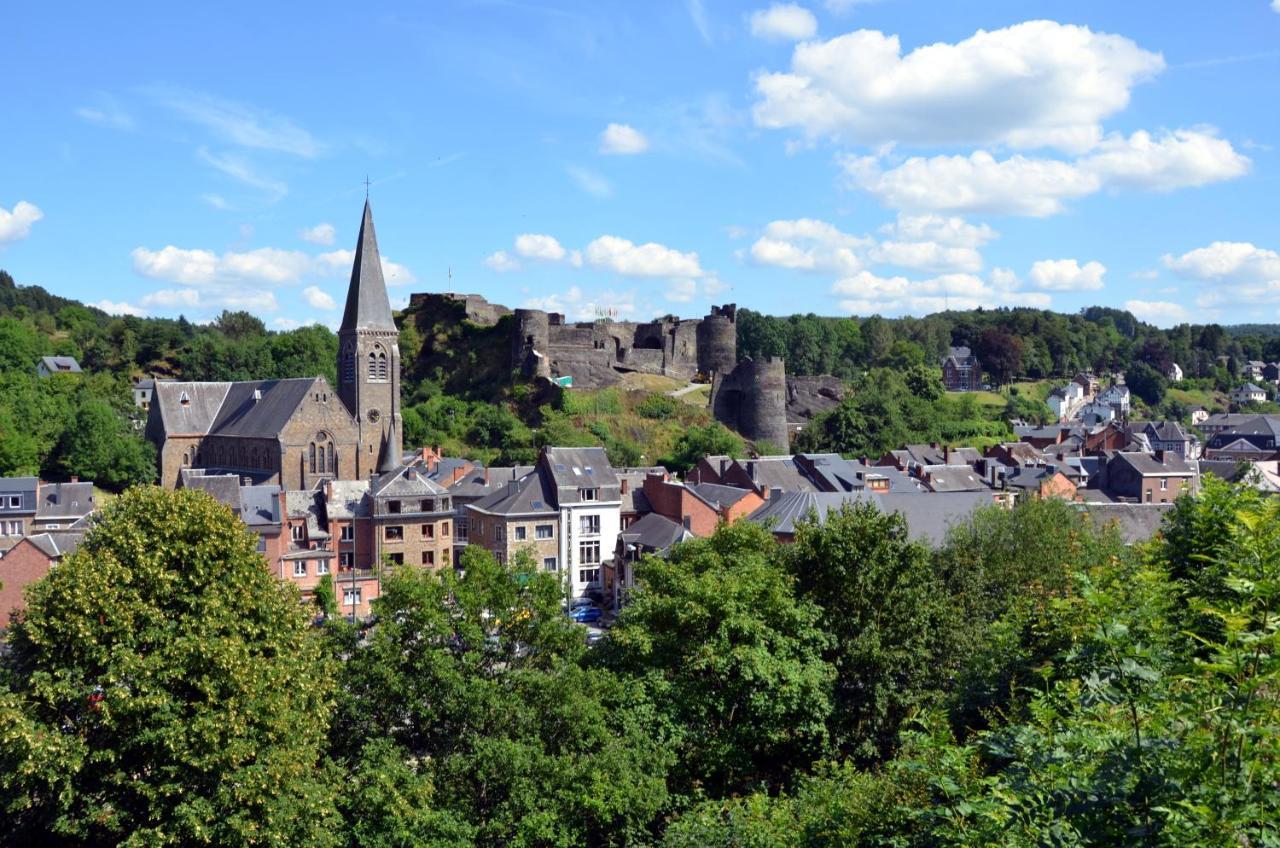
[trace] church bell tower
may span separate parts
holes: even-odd
[[[397,328],[393,320],[382,269],[370,206],[366,198],[355,254],[343,319],[338,332],[338,395],[359,424],[359,446],[356,464],[357,477],[366,477],[374,471],[389,471],[399,468],[402,452],[402,422],[400,404],[400,362]]]

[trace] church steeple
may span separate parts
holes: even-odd
[[[376,470],[390,470],[400,466],[402,444],[402,423],[400,405],[400,365],[397,328],[394,322],[385,285],[370,206],[366,198],[342,323],[339,329],[338,395],[359,424],[360,442],[357,460],[357,475],[361,477]]]
[[[344,314],[340,331],[364,329],[396,330],[392,315],[384,279],[370,205],[366,198],[357,243]]]

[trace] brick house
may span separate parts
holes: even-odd
[[[1020,466],[1010,470],[1004,477],[1004,485],[1006,489],[1016,492],[1018,496],[1024,498],[1043,499],[1054,498],[1071,501],[1076,499],[1077,485],[1055,465]]]
[[[75,551],[83,539],[83,533],[39,533],[22,538],[0,557],[0,630],[7,628],[11,615],[19,614],[26,609],[24,594],[27,587],[46,576],[54,566],[66,556]]]
[[[1176,455],[1163,453],[1117,452],[1110,455],[1100,465],[1100,488],[1110,496],[1135,500],[1140,503],[1171,503],[1183,494],[1194,495],[1198,490],[1198,475],[1194,465]]]
[[[959,346],[950,348],[947,355],[942,361],[943,384],[947,391],[979,391],[982,387],[982,371],[980,363],[969,347]]]
[[[663,475],[651,474],[644,480],[643,493],[653,513],[683,527],[696,537],[705,538],[713,534],[721,522],[731,523],[747,516],[764,503],[765,497],[753,490],[712,483],[684,483],[668,480]]]
[[[414,463],[378,476],[370,485],[369,493],[372,500],[371,520],[374,526],[375,561],[395,566],[409,564],[435,569],[453,567],[453,500],[446,490],[431,480],[422,464]]]
[[[520,550],[527,550],[542,571],[558,573],[562,570],[560,555],[560,515],[554,499],[554,491],[542,473],[535,468],[518,480],[508,481],[488,496],[468,505],[469,544],[480,546],[493,553],[500,562],[509,564]]]

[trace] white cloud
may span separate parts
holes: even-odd
[[[519,262],[504,250],[499,250],[484,259],[484,264],[491,269],[500,273],[506,273],[520,270],[521,266]]]
[[[75,110],[76,116],[87,122],[114,129],[123,130],[130,130],[134,128],[134,122],[131,116],[121,108],[114,98],[104,94],[97,97],[98,103],[94,106],[82,106]]]
[[[1122,136],[1109,136],[1087,157],[1081,161],[1080,166],[1101,178],[1108,187],[1163,191],[1199,186],[1241,176],[1247,172],[1251,163],[1247,157],[1236,152],[1228,141],[1217,137],[1212,129],[1193,130],[1179,129],[1155,138],[1145,131],[1135,132],[1127,139]]]
[[[871,258],[878,263],[926,271],[955,271],[974,272],[982,269],[983,263],[982,255],[975,248],[947,246],[932,241],[912,242],[901,242],[887,241],[878,245],[870,251]]]
[[[1130,312],[1141,320],[1164,328],[1191,321],[1191,314],[1187,308],[1177,303],[1165,301],[1128,300],[1124,304],[1124,309]]]
[[[110,314],[116,315],[145,316],[146,310],[130,304],[126,302],[114,302],[108,299],[104,299],[90,304]]]
[[[828,138],[859,145],[908,144],[998,144],[1030,148],[1048,146],[1074,151],[1088,150],[1101,136],[1100,121],[1126,108],[1132,87],[1163,70],[1164,59],[1121,36],[1093,32],[1085,27],[1040,20],[976,34],[955,44],[939,43],[920,47],[903,56],[898,37],[864,29],[824,41],[801,43],[793,50],[790,72],[762,73],[755,78],[758,99],[753,111],[756,124],[770,128],[798,127],[810,141]]]
[[[349,273],[354,261],[354,250],[339,249],[320,254],[315,259],[315,269],[319,274],[338,274]],[[385,254],[381,258],[384,280],[389,287],[416,283],[416,277],[407,267],[389,259]]]
[[[144,307],[157,306],[168,308],[193,307],[199,306],[201,302],[199,291],[194,289],[162,289],[143,296],[139,301]]]
[[[296,329],[301,326],[300,322],[295,319],[284,317],[278,317],[273,319],[271,323],[276,329],[286,331]]]
[[[554,236],[542,234],[522,234],[515,237],[514,248],[516,254],[522,257],[550,261],[558,261],[566,257],[566,250]]]
[[[156,102],[195,123],[208,127],[228,142],[242,147],[287,153],[305,158],[316,158],[324,149],[311,135],[288,118],[245,104],[171,86],[152,86],[146,91]]]
[[[1164,266],[1182,277],[1216,285],[1217,289],[1201,296],[1197,301],[1199,305],[1208,306],[1224,303],[1228,296],[1239,302],[1280,300],[1280,253],[1245,242],[1214,242],[1208,246],[1192,250],[1179,256],[1166,255],[1161,259]]]
[[[1130,277],[1134,279],[1149,281],[1158,279],[1159,275],[1159,271],[1156,269],[1141,269],[1131,273]]]
[[[611,271],[625,276],[644,277],[679,277],[684,278],[701,277],[703,273],[696,252],[684,253],[657,243],[651,242],[639,245],[620,237],[604,235],[589,243],[583,252],[586,262],[594,268]]]
[[[599,198],[606,198],[612,196],[612,186],[604,177],[594,172],[579,166],[570,165],[566,167],[566,172],[577,186],[586,193]]]
[[[945,155],[911,158],[888,170],[882,169],[880,159],[874,156],[844,156],[840,158],[847,184],[872,194],[893,209],[992,213],[1043,217],[1064,211],[1066,201],[1090,195],[1105,188],[1167,191],[1239,177],[1247,171],[1251,162],[1208,129],[1178,130],[1155,137],[1141,130],[1129,137],[1111,136],[1103,140],[1091,154],[1072,161],[1014,155],[1000,161],[982,149],[969,155]]]
[[[303,229],[298,233],[301,239],[310,243],[326,246],[332,245],[335,239],[336,233],[335,227],[331,224],[327,223],[321,223],[313,227]]]
[[[702,0],[686,0],[686,4],[691,20],[703,41],[708,44],[712,41],[712,37],[709,24],[704,6]]]
[[[1091,261],[1081,266],[1076,259],[1038,260],[1032,266],[1029,276],[1032,283],[1039,289],[1049,291],[1073,291],[1098,290],[1104,287],[1105,266],[1096,261]]]
[[[843,275],[853,274],[861,270],[864,264],[861,252],[873,244],[873,240],[843,232],[830,223],[815,219],[775,220],[766,226],[763,235],[750,247],[750,257],[755,264],[798,270],[832,272]]]
[[[798,41],[811,38],[817,33],[817,21],[813,14],[807,9],[793,3],[775,3],[768,8],[750,13],[749,24],[751,35],[762,38]]]
[[[976,151],[970,155],[914,157],[889,170],[882,170],[876,157],[841,157],[848,184],[875,196],[888,206],[895,209],[949,212],[1010,214],[1042,217],[1063,211],[1064,201],[1098,192],[1102,182],[1096,175],[1084,172],[1068,162],[1015,155],[1005,160],[997,160],[986,151]]]
[[[646,152],[649,148],[649,142],[645,135],[628,124],[610,123],[601,134],[599,145],[599,153],[609,155],[631,155]]]
[[[273,248],[261,248],[245,252],[229,252],[219,255],[203,249],[185,249],[170,245],[156,252],[144,247],[135,248],[132,254],[135,270],[146,276],[191,285],[205,285],[236,281],[249,281],[277,285],[295,283],[312,268],[313,259],[304,253]]]
[[[288,193],[287,183],[258,174],[243,158],[230,154],[220,155],[212,153],[205,148],[199,148],[196,155],[207,164],[226,175],[246,185],[263,191],[271,202],[278,201]]]
[[[835,14],[841,14],[846,13],[861,5],[867,5],[878,2],[880,0],[826,0],[825,7],[831,12]]]
[[[577,286],[571,286],[566,291],[539,297],[527,298],[521,305],[527,308],[532,308],[564,314],[569,321],[583,321],[603,317],[626,319],[636,317],[638,310],[634,291],[619,292],[608,290],[590,296]]]
[[[326,292],[316,286],[307,286],[302,293],[304,299],[308,305],[315,309],[332,310],[336,308],[336,303],[333,297]]]
[[[30,233],[31,226],[43,218],[43,213],[37,206],[26,201],[18,201],[10,211],[0,207],[0,245],[15,242],[26,238]]]
[[[1280,14],[1280,0],[1272,0],[1271,5],[1272,10]]]
[[[911,280],[902,276],[884,277],[862,270],[856,274],[836,281],[829,290],[838,300],[841,309],[851,314],[924,314],[953,309],[973,309],[997,305],[1045,308],[1051,304],[1050,295],[1038,292],[1021,292],[1005,287],[1010,282],[1005,277],[998,286],[972,274],[953,273],[922,280]]]
[[[201,199],[214,208],[223,211],[228,211],[232,208],[228,202],[220,195],[213,193],[203,194]]]
[[[880,228],[880,232],[900,241],[933,242],[946,246],[977,248],[996,238],[999,234],[985,223],[976,225],[968,223],[964,218],[957,216],[946,217],[933,214],[913,215],[900,213],[895,223],[887,224]]]

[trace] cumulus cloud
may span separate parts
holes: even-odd
[[[624,319],[637,317],[638,308],[634,292],[606,290],[595,294],[588,294],[578,286],[572,286],[563,292],[537,297],[527,298],[521,306],[564,314],[571,321],[584,321],[604,317]]]
[[[1130,312],[1141,320],[1165,328],[1190,321],[1191,317],[1189,310],[1180,304],[1166,301],[1127,300],[1124,304],[1124,309]]]
[[[629,240],[615,236],[606,235],[593,240],[583,251],[584,258],[591,267],[633,277],[669,277],[692,278],[704,275],[697,254],[693,252],[685,253],[654,242],[637,245]]]
[[[774,220],[766,226],[763,235],[750,247],[749,256],[755,264],[798,270],[835,273],[845,275],[857,273],[864,267],[862,252],[875,242],[871,239],[843,232],[830,223],[815,219]]]
[[[277,285],[297,282],[301,276],[312,268],[313,259],[304,253],[273,248],[262,248],[245,252],[228,252],[220,255],[208,250],[180,248],[170,244],[156,252],[142,246],[132,250],[134,269],[145,276],[191,285],[207,285],[221,282],[242,281],[265,283]]]
[[[842,310],[851,314],[921,314],[953,309],[972,309],[994,305],[1048,307],[1051,303],[1049,295],[1039,292],[1023,292],[1003,287],[1009,283],[1006,277],[999,286],[972,274],[955,273],[919,280],[912,280],[902,276],[882,277],[866,270],[834,282],[830,289]]]
[[[894,238],[880,242],[870,237],[847,234],[830,223],[813,219],[771,221],[747,254],[754,264],[806,271],[835,273],[844,276],[855,274],[869,265],[887,265],[933,272],[977,272],[984,263],[976,247],[996,235],[989,227],[971,225],[958,218],[949,219],[938,216],[902,216],[897,223],[881,229]]]
[[[514,249],[517,255],[525,258],[538,259],[550,261],[558,261],[566,257],[566,250],[554,236],[542,234],[521,234],[516,237],[514,244]]]
[[[300,322],[295,319],[284,317],[278,317],[273,319],[271,323],[276,329],[286,331],[296,329],[301,326]]]
[[[0,245],[15,242],[26,238],[30,233],[31,226],[43,218],[43,213],[37,206],[26,201],[18,201],[10,211],[0,207]]]
[[[1098,262],[1091,261],[1081,266],[1076,259],[1059,259],[1055,260],[1041,260],[1033,263],[1029,276],[1033,286],[1046,291],[1073,291],[1098,290],[1104,287],[1105,266]]]
[[[336,233],[335,227],[331,224],[327,223],[321,223],[313,227],[303,229],[298,233],[301,239],[310,243],[326,246],[332,245],[335,239]]]
[[[1197,300],[1200,305],[1213,305],[1222,302],[1228,294],[1237,301],[1280,299],[1280,253],[1245,242],[1230,242],[1221,241],[1186,252],[1180,256],[1164,255],[1161,263],[1179,276],[1216,286],[1217,290],[1208,292]]]
[[[146,310],[130,304],[126,302],[114,302],[108,299],[104,299],[90,304],[110,314],[117,315],[128,315],[140,317],[146,315]]]
[[[953,270],[971,272],[981,270],[983,263],[982,255],[975,248],[948,246],[931,241],[913,242],[885,241],[871,249],[870,256],[876,263],[927,271],[942,271]]]
[[[167,308],[198,307],[201,302],[199,290],[193,289],[162,289],[143,296],[139,301],[144,307],[157,306]]]
[[[934,214],[913,215],[900,213],[894,223],[887,224],[880,228],[880,232],[895,240],[918,242],[935,242],[942,245],[975,248],[980,247],[996,238],[999,234],[985,223],[975,225],[958,216],[942,216]]]
[[[610,123],[600,135],[599,146],[599,153],[609,155],[632,155],[646,152],[649,148],[649,142],[643,133],[628,124]]]
[[[316,286],[307,286],[302,293],[303,297],[307,304],[313,308],[325,310],[332,310],[336,308],[336,303],[333,297],[326,292]]]
[[[1105,188],[1167,191],[1239,177],[1248,171],[1250,160],[1209,129],[1172,131],[1157,137],[1139,131],[1129,137],[1113,136],[1103,140],[1091,154],[1072,161],[1016,155],[1000,160],[982,149],[967,155],[913,156],[895,167],[884,169],[878,156],[841,156],[840,161],[847,185],[871,193],[891,208],[918,211],[1006,214],[1041,217],[1063,212],[1067,201],[1093,194]]]
[[[999,144],[1023,148],[1049,146],[1077,152],[1090,148],[1101,136],[1100,121],[1126,108],[1132,88],[1164,69],[1163,57],[1138,47],[1131,39],[1041,19],[976,34],[955,44],[939,43],[920,47],[903,56],[899,38],[872,30],[860,30],[825,41],[803,42],[794,49],[789,72],[759,73],[755,81],[758,98],[753,111],[757,125],[769,128],[797,128],[810,140],[831,139],[859,145],[908,144]]]
[[[498,250],[486,257],[483,263],[488,267],[493,270],[500,273],[506,273],[521,270],[521,264],[505,250]]]
[[[749,17],[749,27],[752,35],[760,38],[797,41],[811,38],[817,33],[817,21],[813,14],[807,9],[793,3],[775,3],[768,8],[752,12]]]

